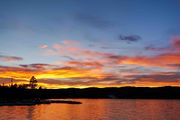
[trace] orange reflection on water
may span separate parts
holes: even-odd
[[[46,104],[31,106],[0,106],[0,119],[5,120],[144,120],[148,119],[153,120],[179,120],[180,109],[180,105],[178,100],[143,100],[137,99],[139,100],[113,99],[80,99],[76,101],[80,101],[84,104],[75,105],[69,104]]]
[[[106,105],[107,104],[103,103],[107,101],[98,100],[94,100],[95,104],[96,105],[92,105],[93,100],[81,100],[83,99],[79,100],[84,103],[82,105],[78,105],[60,104],[51,104],[51,106],[42,105],[38,107],[42,107],[40,108],[43,109],[43,114],[40,115],[40,119],[45,120],[49,120],[49,118],[53,118],[55,115],[57,120],[93,120],[95,116],[94,117],[94,113],[98,114],[98,119],[103,119],[105,114],[106,109]]]

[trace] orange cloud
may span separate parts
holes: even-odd
[[[56,68],[50,69],[41,69],[35,68],[37,69],[28,68],[18,67],[14,67],[0,66],[0,78],[11,78],[27,80],[32,76],[36,76],[39,79],[43,79],[47,78],[52,79],[68,79],[79,78],[81,79],[86,78],[100,79],[104,76],[102,72],[102,71],[94,69],[91,70],[79,68],[67,67]]]
[[[150,57],[142,56],[128,57],[120,58],[118,61],[119,64],[134,64],[142,66],[150,66],[165,67],[170,67],[170,65],[176,64],[180,64],[180,54],[173,54],[169,53],[171,54],[162,54],[155,56]]]
[[[144,75],[134,74],[128,75],[128,74],[124,76],[120,75],[115,72],[106,73],[101,70],[97,69],[88,69],[72,67],[65,67],[49,69],[37,69],[18,67],[14,67],[0,66],[0,83],[4,83],[9,84],[11,80],[7,78],[13,78],[16,80],[13,82],[20,84],[24,83],[28,83],[30,78],[34,75],[38,80],[39,85],[42,85],[43,87],[52,88],[59,88],[76,87],[80,88],[89,87],[111,87],[132,86],[151,86],[149,87],[162,86],[167,85],[180,86],[180,76],[176,73],[166,73],[168,72],[154,74]]]
[[[95,69],[91,70],[78,68],[64,67],[66,68],[60,68],[49,70],[42,71],[41,74],[37,75],[36,74],[37,78],[53,78],[55,79],[72,78],[70,79],[75,78],[86,78],[87,76],[89,77],[98,79],[102,77],[100,76],[103,76],[101,72],[102,71],[98,71]]]
[[[3,78],[9,78],[24,79],[28,79],[32,76],[38,74],[39,74],[40,71],[30,69],[26,68],[16,67],[0,66],[0,72],[1,70],[0,75],[0,77]]]

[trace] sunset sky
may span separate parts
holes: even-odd
[[[180,86],[180,0],[0,0],[0,84],[4,83],[8,85],[13,77],[16,84],[27,83],[32,75],[38,79],[40,85],[47,88],[61,88],[76,87],[80,88],[89,87],[110,87],[133,86],[147,86],[151,87],[158,86]]]

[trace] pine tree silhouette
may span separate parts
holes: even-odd
[[[29,85],[31,89],[35,89],[37,85],[37,79],[33,76],[32,76],[29,82]]]

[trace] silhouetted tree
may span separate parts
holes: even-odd
[[[42,89],[42,86],[40,86],[39,89]]]
[[[21,84],[17,87],[20,89],[27,89],[29,85],[27,84]]]
[[[16,84],[12,84],[8,87],[11,88],[18,88],[18,85]]]
[[[33,75],[30,80],[29,85],[31,89],[35,89],[37,85],[37,80]]]
[[[11,78],[11,86],[13,86],[13,78]]]

